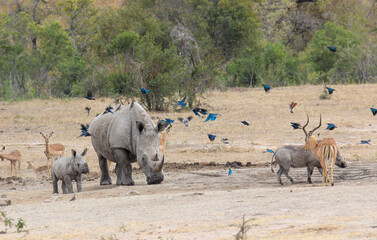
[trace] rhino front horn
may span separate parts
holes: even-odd
[[[163,157],[160,163],[158,163],[155,167],[155,172],[160,172],[162,169],[164,162],[164,157]]]

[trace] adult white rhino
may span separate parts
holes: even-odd
[[[147,184],[159,184],[165,179],[162,170],[164,160],[159,150],[159,143],[158,132],[163,131],[165,127],[165,122],[158,122],[157,127],[153,122],[145,110],[137,103],[132,103],[127,106],[123,106],[113,114],[111,113],[104,113],[99,115],[93,120],[90,128],[92,144],[99,158],[99,165],[102,173],[100,184],[105,185],[112,184],[106,159],[116,163],[115,171],[117,176],[117,185],[135,185],[132,176],[132,163],[137,161],[141,169],[146,175]]]

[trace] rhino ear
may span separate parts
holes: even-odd
[[[137,128],[139,131],[141,133],[145,127],[144,125],[145,124],[139,121],[136,121]]]
[[[73,148],[71,151],[74,158],[76,156],[76,152]]]
[[[3,146],[2,150],[5,150],[5,146]]]
[[[163,121],[159,120],[155,129],[156,132],[158,133],[162,131],[166,128],[166,123]]]
[[[85,156],[88,150],[89,149],[85,148],[81,155],[82,157]]]

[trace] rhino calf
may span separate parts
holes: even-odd
[[[82,191],[82,174],[90,172],[89,171],[88,165],[83,158],[86,154],[88,149],[85,149],[81,155],[76,153],[76,151],[72,149],[72,156],[63,157],[59,159],[54,162],[51,168],[51,173],[53,184],[53,193],[58,193],[58,188],[57,184],[58,180],[62,180],[62,188],[63,194],[73,193],[72,180],[75,180],[77,185],[77,191],[80,192]]]

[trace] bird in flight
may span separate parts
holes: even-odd
[[[86,96],[83,97],[89,100],[95,100],[95,98],[93,96],[93,92],[91,90],[87,90],[87,92]]]
[[[104,114],[109,113],[110,113],[114,114],[113,110],[112,112],[113,108],[112,106],[107,106],[109,107],[106,107]]]
[[[270,85],[264,84],[263,85],[265,92],[268,92],[273,88],[269,86]]]
[[[180,120],[187,128],[189,125],[189,121],[194,117],[190,116],[186,118],[178,118],[179,122]]]
[[[160,120],[164,122],[165,122],[166,127],[172,124],[175,120],[167,118],[164,119],[166,120]]]
[[[204,122],[211,121],[217,120],[216,119],[218,114],[210,113],[209,114],[207,118]]]
[[[196,107],[196,108],[192,110],[194,113],[196,115],[200,117],[202,116],[199,114],[206,115],[208,113],[206,109]]]
[[[82,137],[85,136],[83,137],[93,136],[89,133],[88,128],[89,130],[89,124],[86,125],[82,124],[81,125],[81,132],[82,132],[80,136],[77,137]]]
[[[327,130],[335,130],[333,129],[337,128],[337,126],[331,123],[327,123],[328,125],[326,129]]]
[[[296,102],[292,101],[290,105],[289,103],[290,111],[292,114],[293,112],[293,108],[298,104]]]
[[[150,90],[144,89],[146,88],[141,88],[141,93],[148,94]]]
[[[177,102],[177,105],[181,105],[179,106],[184,107],[188,104],[186,102],[185,104],[186,97],[183,98],[183,99]]]
[[[232,173],[232,171],[230,167],[228,170],[228,175],[229,177]]]
[[[266,149],[265,153],[266,152],[273,153],[274,155],[275,152],[274,151],[270,149]]]
[[[292,125],[293,129],[301,129],[301,125],[299,123],[291,122],[291,127]]]
[[[247,126],[251,125],[246,121],[241,121],[241,123]]]
[[[225,144],[229,144],[229,142],[227,138],[222,138],[221,141],[222,142]]]
[[[359,144],[369,144],[370,145],[371,140],[361,140],[361,143]]]
[[[330,95],[335,91],[337,91],[335,89],[328,87],[325,88],[328,90],[328,91]]]
[[[370,108],[373,114],[373,116],[375,116],[377,112],[377,109],[375,108]]]
[[[211,142],[215,140],[216,136],[216,135],[211,134],[207,134],[209,139]]]
[[[328,46],[327,48],[332,52],[336,52],[337,48],[333,46]]]

